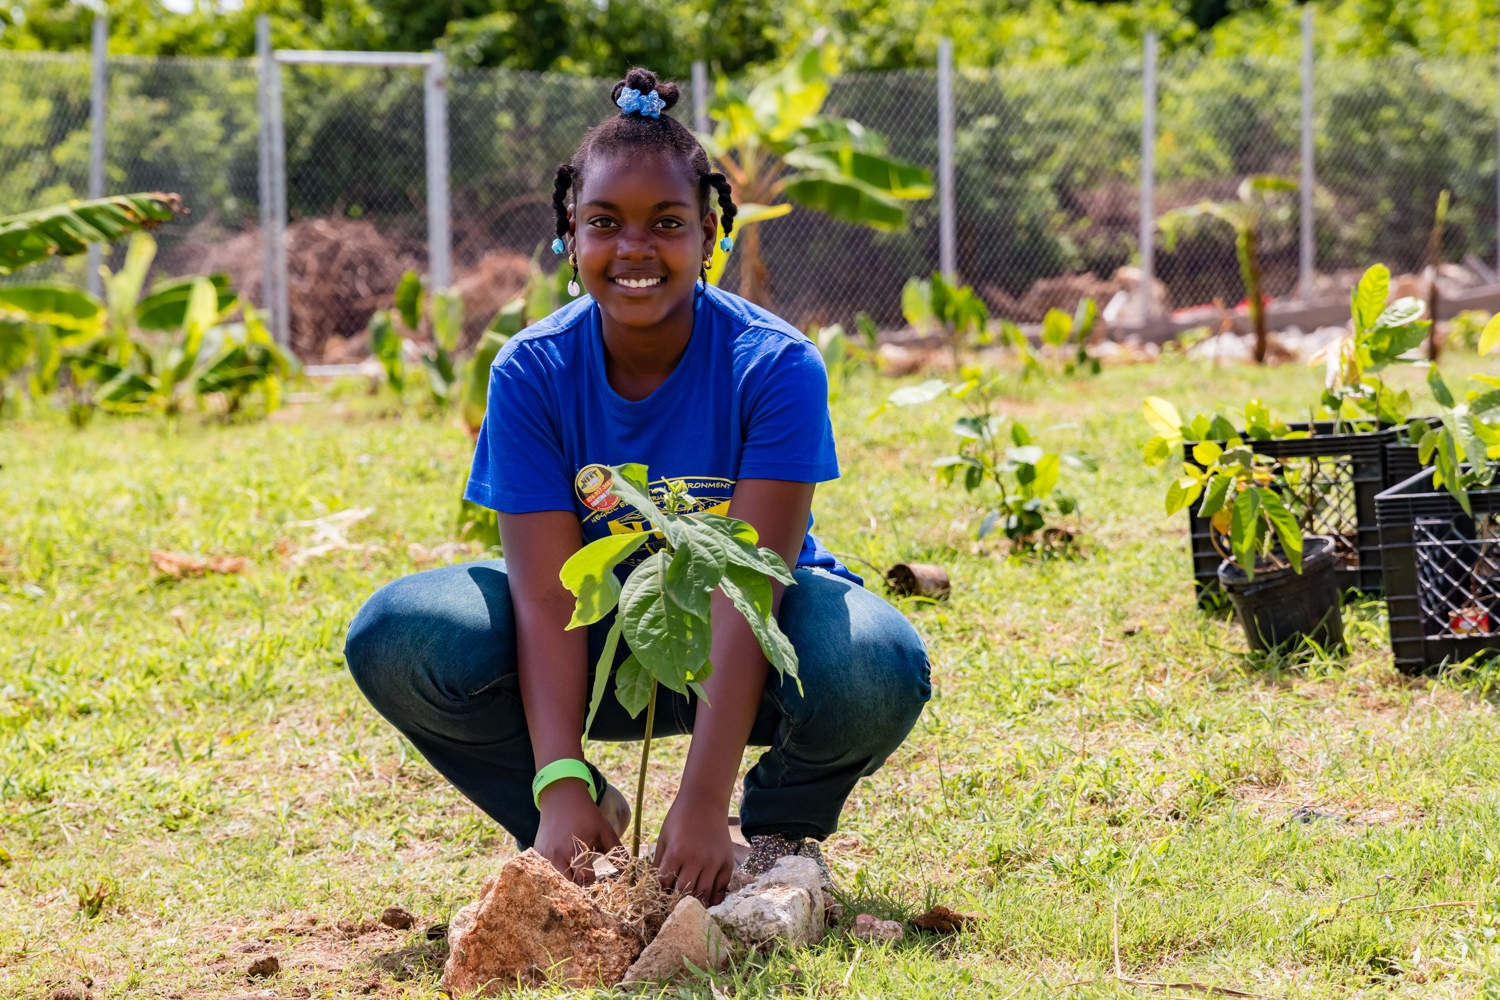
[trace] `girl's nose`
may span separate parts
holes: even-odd
[[[617,255],[632,260],[655,257],[655,240],[649,230],[626,227],[616,241]]]

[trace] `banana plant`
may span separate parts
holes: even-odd
[[[715,124],[712,134],[699,137],[728,177],[741,207],[735,223],[740,260],[740,294],[763,307],[771,304],[770,276],[761,253],[759,224],[792,211],[782,198],[845,222],[886,231],[900,231],[907,225],[907,202],[931,197],[932,183],[928,170],[887,155],[883,138],[853,120],[821,114],[833,77],[838,71],[838,50],[831,42],[815,39],[780,69],[747,91],[722,76],[717,79],[709,113]]]
[[[631,856],[638,856],[645,785],[659,685],[704,699],[703,683],[714,670],[708,659],[712,648],[711,594],[720,590],[748,622],[764,654],[780,676],[797,679],[798,663],[795,650],[772,616],[773,580],[789,586],[796,582],[780,555],[758,544],[757,531],[746,522],[713,513],[695,512],[698,505],[681,480],[663,482],[653,490],[646,465],[628,464],[611,467],[610,494],[637,511],[647,523],[647,530],[605,536],[583,547],[564,563],[559,577],[577,601],[568,628],[586,627],[617,611],[595,669],[584,739],[603,699],[621,638],[631,651],[615,673],[615,696],[633,719],[646,711],[645,733],[635,804]],[[622,584],[616,568],[646,547],[648,553],[639,558]]]
[[[1175,249],[1179,232],[1205,218],[1217,219],[1231,226],[1236,234],[1236,249],[1255,335],[1254,358],[1257,363],[1265,363],[1268,343],[1261,268],[1258,247],[1261,226],[1268,220],[1284,221],[1290,217],[1291,201],[1274,198],[1275,193],[1297,191],[1297,181],[1273,175],[1254,175],[1244,178],[1238,189],[1238,200],[1218,202],[1204,200],[1195,205],[1166,212],[1158,221],[1169,251]]]
[[[462,333],[464,305],[461,293],[447,289],[428,290],[415,271],[406,271],[398,284],[393,310],[376,310],[370,319],[371,350],[386,371],[388,383],[399,397],[404,392],[407,355],[412,354],[426,372],[431,401],[436,408],[443,409],[452,403],[459,389],[460,373],[453,357]],[[413,338],[417,335],[425,315],[434,342],[430,349],[418,349],[396,331],[395,322],[399,321]]]
[[[88,201],[75,200],[26,213],[0,217],[0,274],[9,274],[28,264],[53,256],[70,256],[83,252],[91,243],[112,243],[134,232],[152,228],[188,212],[177,194],[151,192],[116,196]]]

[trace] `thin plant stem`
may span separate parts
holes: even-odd
[[[641,837],[641,819],[650,749],[657,698],[658,684],[653,680],[650,696],[648,701],[645,734],[640,764],[633,822],[632,845],[631,855],[633,859],[639,857],[639,852]]]

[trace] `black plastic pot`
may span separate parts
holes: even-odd
[[[1343,627],[1339,599],[1340,590],[1335,576],[1336,550],[1334,539],[1327,536],[1309,535],[1304,537],[1303,572],[1299,575],[1291,568],[1257,570],[1252,581],[1233,561],[1225,560],[1218,569],[1219,583],[1231,601],[1252,650],[1269,651],[1307,636],[1325,649],[1341,649],[1343,645]]]

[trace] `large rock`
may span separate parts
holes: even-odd
[[[478,900],[463,908],[449,924],[449,954],[441,986],[455,996],[474,994],[494,996],[522,985],[554,983],[576,988],[617,985],[644,948],[637,930],[602,910],[576,885],[559,874],[546,859],[530,849],[504,865],[498,875],[485,881]]]
[[[623,982],[666,982],[686,970],[686,961],[700,969],[719,970],[726,965],[730,956],[730,944],[697,897],[687,896],[678,903],[661,927],[656,936],[626,973]]]
[[[779,859],[771,870],[725,898],[723,902],[706,912],[738,940],[751,947],[766,948],[778,943],[795,948],[817,943],[823,936],[825,903],[821,885],[821,870],[811,858],[792,856]]]

